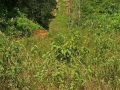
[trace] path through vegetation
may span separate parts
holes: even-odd
[[[50,29],[48,31],[46,30],[35,30],[34,32],[34,36],[40,36],[44,37],[45,36],[50,32],[50,35],[52,33],[53,35],[53,32],[55,36],[59,31],[57,30],[62,30],[59,32],[63,32],[61,31],[65,32],[68,28],[67,27],[67,19],[68,21],[67,17],[70,12],[70,1],[68,0],[61,0],[63,1],[56,0],[57,4],[56,7],[57,8],[53,10],[53,14],[55,17],[55,18],[51,20],[51,22],[49,26]]]

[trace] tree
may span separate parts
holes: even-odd
[[[3,5],[7,10],[9,15],[9,11],[10,13],[14,11],[14,8],[18,8],[20,11],[21,12],[26,14],[28,18],[35,21],[36,22],[37,22],[45,28],[48,29],[49,27],[48,28],[49,23],[49,19],[54,17],[53,16],[51,13],[52,11],[56,6],[56,1],[54,0],[0,0],[0,5]],[[10,19],[11,18],[12,18],[11,14],[10,16],[8,15]]]

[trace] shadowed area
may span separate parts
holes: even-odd
[[[16,18],[14,17],[18,16],[18,11],[22,12],[22,13],[26,14],[27,18],[29,18],[29,19],[38,23],[44,28],[47,30],[49,29],[50,18],[51,19],[55,18],[54,17],[54,16],[51,12],[55,9],[57,4],[56,1],[57,0],[0,0],[0,5],[1,7],[2,5],[2,9],[0,6],[0,18],[1,17],[3,12],[4,16],[6,16],[6,18]],[[7,9],[7,13],[3,11],[6,11]]]

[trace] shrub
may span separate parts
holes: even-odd
[[[24,76],[21,77],[21,76],[23,73],[23,72],[27,66],[29,64],[27,62],[28,58],[26,54],[25,56],[25,51],[24,51],[25,49],[23,44],[22,44],[18,41],[10,41],[9,38],[5,37],[3,41],[2,38],[3,40],[3,38],[0,37],[0,41],[1,39],[2,41],[0,43],[0,74],[1,72],[0,77],[0,87],[2,87],[2,90],[15,90],[22,89],[29,86],[24,86],[29,83],[28,82],[25,77],[27,76],[22,77]]]
[[[75,57],[79,54],[79,47],[77,47],[78,39],[79,38],[81,37],[77,34],[73,37],[73,36],[70,38],[66,36],[59,34],[54,38],[54,42],[52,44],[53,47],[52,47],[54,51],[55,57],[56,59],[60,61],[64,61],[68,63],[72,61],[74,58]]]
[[[4,9],[0,12],[3,13],[2,11],[6,12],[5,13],[0,15],[2,15],[0,18],[0,28],[2,32],[6,33],[6,35],[15,36],[15,37],[24,36],[31,36],[33,32],[33,30],[38,29],[42,29],[44,28],[35,22],[32,22],[34,21],[28,19],[26,15],[20,12],[18,8],[14,8],[11,12],[9,12],[5,9]]]
[[[35,23],[27,18],[24,14],[22,14],[18,17],[9,19],[8,22],[8,26],[6,32],[8,35],[14,35],[15,37],[22,36],[31,36],[33,32],[33,30],[38,29],[43,29],[41,26],[36,23]]]
[[[25,17],[17,17],[15,23],[16,27],[19,32],[21,36],[28,36],[32,35],[33,30],[38,29],[44,29],[37,24],[30,20]]]

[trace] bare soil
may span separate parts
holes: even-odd
[[[46,30],[34,30],[34,32],[33,36],[42,36],[43,37],[47,35],[48,31]]]

